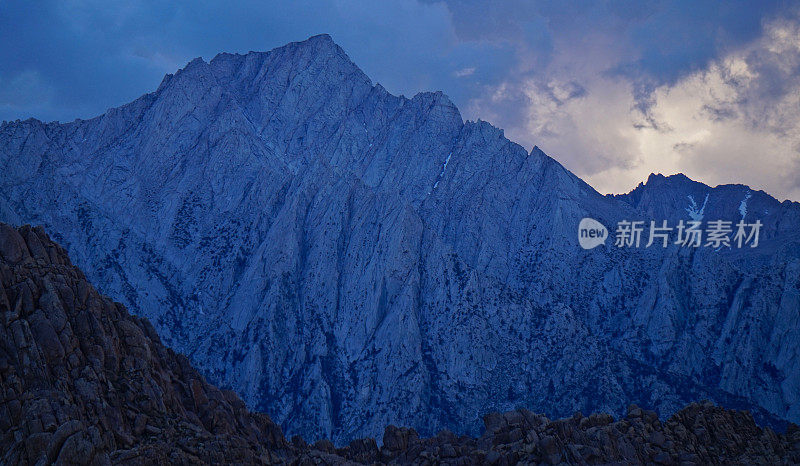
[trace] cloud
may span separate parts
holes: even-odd
[[[7,78],[0,78],[0,105],[5,106],[11,109],[30,106],[31,102],[35,102],[40,107],[46,106],[52,101],[54,92],[52,88],[45,83],[38,71],[28,70],[23,70],[18,73]]]
[[[652,172],[668,174],[682,172],[693,178],[710,184],[743,183],[765,190],[779,198],[800,199],[800,23],[796,15],[765,20],[759,36],[708,61],[700,68],[685,72],[675,79],[664,77],[660,81],[638,74],[622,73],[614,66],[627,56],[602,43],[603,35],[592,43],[602,45],[596,50],[578,51],[556,41],[556,52],[544,70],[513,77],[486,89],[485,95],[472,99],[468,107],[468,115],[487,115],[488,119],[505,127],[507,136],[529,147],[536,144],[602,192],[627,192]],[[582,62],[574,60],[576,54],[588,58]]]

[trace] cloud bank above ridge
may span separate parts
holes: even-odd
[[[93,0],[36,3],[9,1],[0,5],[0,76],[0,120],[33,117],[43,120],[89,118],[155,89],[165,73],[172,73],[197,55],[209,59],[220,51],[239,52],[268,49],[327,31],[374,81],[382,83],[390,92],[409,95],[426,90],[444,90],[460,108],[465,118],[486,120],[506,130],[507,137],[529,148],[536,144],[602,192],[627,192],[652,172],[681,173],[710,184],[741,182],[779,197],[800,200],[800,17],[796,6],[780,2],[621,2],[425,1],[405,0],[375,4],[338,0],[315,2],[240,2],[232,4],[138,1],[122,7]]]
[[[637,60],[635,67],[624,61],[637,54],[614,33],[590,31],[579,41],[580,33],[554,43],[552,56],[538,69],[521,71],[498,84],[487,86],[485,94],[470,100],[466,115],[479,115],[505,128],[509,137],[529,147],[535,143],[602,192],[625,192],[647,177],[650,172],[669,174],[681,172],[708,184],[745,183],[784,199],[800,200],[800,22],[796,13],[762,19],[757,35],[721,48],[720,52],[696,63],[685,62],[685,70],[662,73]]]

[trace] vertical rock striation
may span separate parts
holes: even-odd
[[[264,414],[251,414],[235,394],[212,387],[193,369],[186,358],[164,347],[147,320],[130,316],[123,306],[97,293],[63,251],[39,228],[13,228],[0,222],[0,464],[299,464],[554,464],[565,462],[573,464],[643,463],[666,464],[794,464],[800,461],[800,430],[792,424],[784,435],[757,426],[749,413],[722,409],[707,403],[693,403],[662,423],[654,412],[630,406],[626,417],[615,421],[609,414],[580,415],[553,421],[524,409],[483,415],[484,433],[479,437],[457,436],[447,429],[430,438],[421,438],[414,429],[386,426],[380,448],[373,438],[357,439],[338,449],[327,439],[310,446],[300,436],[287,443],[278,427]]]

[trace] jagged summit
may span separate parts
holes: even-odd
[[[311,36],[307,39],[301,41],[293,42],[278,48],[289,47],[310,47],[323,53],[334,53],[346,55],[343,49],[337,44],[334,41],[330,34],[324,33]]]
[[[251,51],[245,54],[221,52],[207,62],[201,56],[191,60],[182,68],[173,73],[166,74],[154,93],[146,94],[143,98],[151,97],[157,100],[162,92],[165,92],[176,76],[186,79],[192,83],[192,87],[210,87],[220,85],[243,92],[236,98],[244,103],[253,98],[258,89],[262,85],[261,81],[274,82],[276,73],[268,68],[277,62],[288,64],[295,71],[283,74],[279,79],[300,80],[297,84],[303,86],[336,86],[343,77],[372,87],[375,94],[406,100],[405,96],[396,97],[391,95],[379,84],[373,85],[369,77],[353,62],[342,48],[334,42],[330,34],[319,34],[302,41],[293,42],[268,51]],[[408,100],[424,104],[440,106],[455,114],[460,118],[460,113],[451,100],[441,91],[417,93]],[[88,120],[78,119],[70,123],[78,123],[104,117],[134,105],[135,101],[120,107],[110,109],[107,113]],[[8,121],[7,125],[38,122],[34,117],[21,121]],[[178,86],[177,92],[185,92],[184,86]]]
[[[653,189],[662,189],[679,191],[683,191],[694,188],[700,188],[704,190],[712,190],[719,189],[758,193],[778,202],[777,199],[762,190],[756,190],[747,185],[735,183],[722,184],[712,187],[706,184],[692,179],[682,173],[667,175],[651,173],[648,177],[646,181],[640,182],[638,186],[629,193],[615,196],[627,196],[632,195],[636,190]],[[799,204],[795,201],[788,202]]]
[[[763,230],[764,238],[794,234],[800,226],[793,214],[786,217],[787,212],[800,212],[800,203],[794,202],[783,203],[766,193],[741,184],[725,184],[714,187],[692,180],[680,172],[673,175],[651,174],[645,183],[640,183],[631,193],[610,196],[645,212],[650,216],[669,220],[676,222],[681,219],[725,220],[735,223],[742,219],[750,221],[758,218],[764,225]]]
[[[647,186],[654,187],[660,187],[665,186],[673,188],[677,187],[696,186],[701,186],[707,189],[712,189],[712,187],[704,183],[693,180],[683,173],[679,173],[668,175],[664,175],[660,173],[651,173],[645,181],[639,183],[637,187],[643,187]],[[752,189],[748,186],[739,184],[727,184],[715,186],[718,188],[728,186],[742,188],[749,190]]]
[[[386,424],[410,425],[429,435],[445,428],[476,434],[480,428],[479,413],[524,405],[552,416],[570,415],[576,410],[622,413],[631,401],[668,416],[690,401],[707,397],[727,406],[752,409],[761,419],[800,420],[800,331],[797,326],[800,210],[737,187],[712,187],[666,179],[624,196],[603,196],[538,149],[529,153],[486,122],[466,122],[442,93],[423,93],[406,100],[374,84],[324,36],[261,53],[223,55],[185,67],[151,93],[94,119],[66,124],[11,123],[0,131],[0,221],[45,225],[99,289],[152,321],[163,341],[189,356],[210,380],[239,394],[253,408],[268,412],[288,433],[343,442],[366,435],[379,435]],[[624,219],[742,218],[764,221],[765,248],[742,250],[601,247],[585,252],[577,243],[577,225],[586,216],[611,226]]]
[[[660,182],[666,180],[670,180],[680,182],[692,182],[692,180],[682,173],[667,175],[651,173],[648,178],[644,183],[645,184]]]
[[[212,65],[216,63],[246,60],[268,60],[269,55],[294,56],[298,59],[298,67],[303,64],[303,59],[335,59],[340,67],[358,69],[343,49],[327,34],[319,34],[302,41],[293,42],[273,49],[269,51],[251,51],[245,54],[222,52],[213,57],[208,63]]]

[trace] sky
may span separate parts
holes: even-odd
[[[84,0],[38,1],[0,0],[0,120],[33,118],[64,121],[95,116],[156,89],[165,74],[172,73],[197,56],[208,60],[220,52],[264,51],[320,33],[329,33],[359,67],[393,93],[413,96],[416,92],[442,90],[459,108],[464,119],[482,119],[504,129],[506,136],[530,150],[535,144],[604,194],[628,192],[652,173],[681,173],[710,185],[743,183],[781,199],[800,201],[800,7],[797,2],[703,1],[486,1],[408,0],[377,2],[333,0],[283,2],[141,1],[124,2]]]

